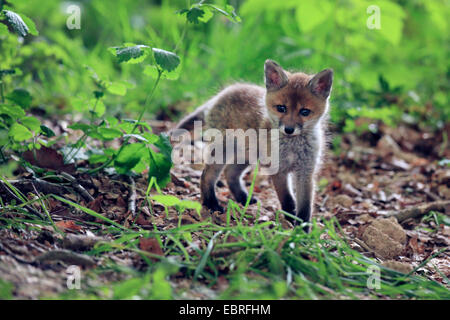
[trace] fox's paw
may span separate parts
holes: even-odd
[[[203,203],[206,208],[212,212],[210,213],[217,211],[221,213],[223,213],[225,211],[223,207],[216,201],[206,201]]]
[[[237,199],[235,200],[241,204],[245,206],[245,205],[247,202],[248,195],[247,197],[247,195],[243,195]],[[252,197],[250,200],[249,204],[254,204],[258,202],[258,199],[256,197]]]

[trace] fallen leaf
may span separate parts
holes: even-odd
[[[74,164],[64,164],[63,156],[53,149],[43,146],[39,149],[29,150],[23,153],[22,156],[24,159],[33,165],[42,168],[58,171],[62,171],[70,174],[74,174],[76,170]]]

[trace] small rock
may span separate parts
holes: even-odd
[[[406,243],[406,233],[401,226],[394,217],[389,217],[391,218],[383,219],[377,219],[372,222],[372,226],[384,233],[388,235],[389,237],[403,245]]]
[[[343,206],[341,207],[349,208],[353,204],[353,200],[348,195],[342,194],[335,197],[330,201],[332,206],[334,207],[338,205]]]
[[[387,268],[389,268],[405,274],[406,274],[410,273],[413,269],[411,265],[410,264],[397,261],[393,260],[388,260],[390,261],[385,261],[382,265]]]
[[[406,240],[406,233],[393,217],[386,219],[375,219],[364,231],[361,238],[376,254],[385,259],[392,259],[400,255],[403,251]]]

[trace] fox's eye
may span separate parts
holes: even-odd
[[[311,112],[311,110],[304,108],[303,107],[300,111],[300,115],[305,117],[309,115]]]
[[[286,113],[287,109],[288,108],[284,105],[277,105],[276,107],[278,112],[282,113]]]

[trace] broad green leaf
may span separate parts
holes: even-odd
[[[229,5],[227,5],[223,8],[217,5],[213,5],[208,3],[204,3],[199,5],[199,7],[204,8],[209,8],[221,14],[231,21],[234,22],[241,22],[241,18],[235,13],[235,10],[233,6]]]
[[[107,88],[108,91],[113,94],[123,96],[125,95],[127,91],[127,87],[123,84],[119,82],[112,82]]]
[[[19,88],[18,89],[14,89],[11,93],[6,96],[7,99],[14,102],[19,105],[23,108],[25,109],[29,108],[31,104],[32,98],[30,94],[27,90]]]
[[[93,98],[90,102],[90,103],[92,106],[92,107],[91,111],[95,113],[97,117],[99,117],[103,116],[106,111],[106,108],[102,100],[94,99]]]
[[[201,22],[206,23],[214,16],[214,14],[212,9],[208,7],[205,7],[201,9],[205,10],[204,11],[204,15],[203,15],[197,19]]]
[[[5,114],[9,116],[15,120],[24,116],[25,116],[25,111],[20,107],[16,105],[0,105],[0,114]]]
[[[177,203],[178,210],[182,212],[186,209],[195,209],[198,214],[200,214],[202,207],[202,206],[199,202],[195,201],[187,200],[182,200],[178,205]]]
[[[50,138],[55,136],[55,135],[54,131],[47,127],[48,126],[42,125],[40,127],[42,133],[46,136]]]
[[[5,15],[7,21],[20,36],[24,37],[29,33],[29,29],[28,27],[20,15],[14,12],[7,10],[3,10],[3,14]]]
[[[133,64],[142,62],[148,55],[150,51],[150,47],[143,45],[131,45],[133,46],[116,47],[110,48],[110,52],[111,52],[117,56],[119,63],[124,62],[131,63]]]
[[[76,123],[69,126],[67,127],[74,130],[80,130],[84,132],[85,133],[91,130],[92,130],[92,126],[88,125],[89,124],[80,123]]]
[[[22,13],[20,15],[25,23],[29,29],[29,33],[32,35],[37,36],[39,35],[39,33],[36,27],[34,22],[28,17]]]
[[[20,122],[32,131],[36,132],[36,133],[40,132],[40,130],[41,122],[36,118],[31,116],[27,116],[20,119]]]
[[[102,135],[105,140],[110,140],[121,137],[122,136],[122,132],[120,130],[111,128],[98,128],[98,132]]]
[[[161,153],[162,153],[169,159],[171,159],[172,147],[169,136],[165,133],[161,133],[159,136],[159,140],[153,144],[159,148],[159,149]]]
[[[153,52],[156,63],[164,70],[169,71],[169,72],[177,68],[177,67],[180,63],[180,58],[174,53],[164,50],[156,48],[152,48]]]
[[[196,24],[200,23],[199,22],[199,19],[203,17],[205,14],[205,10],[199,8],[194,6],[190,9],[185,9],[178,12],[180,14],[186,14],[186,19],[190,22]]]
[[[15,141],[20,142],[27,140],[32,138],[33,136],[29,129],[22,125],[18,123],[14,123],[11,127],[9,132],[9,136],[13,138]]]
[[[181,200],[176,197],[172,195],[155,195],[150,198],[155,201],[156,201],[165,206],[174,206],[180,204]]]
[[[164,72],[160,75],[162,79],[172,80],[176,80],[179,78],[180,72],[180,66],[175,69],[169,72]],[[152,65],[147,65],[144,70],[143,73],[146,75],[151,77],[155,79],[158,77],[158,69],[156,66]]]
[[[149,178],[154,177],[156,178],[157,182],[160,187],[165,187],[170,180],[170,170],[172,166],[171,155],[172,147],[168,138],[167,134],[161,134],[158,141],[154,145],[158,147],[161,152],[157,153],[149,147],[150,159]]]
[[[116,159],[114,164],[118,173],[124,174],[130,172],[139,162],[142,156],[142,153],[147,151],[146,150],[145,144],[141,143],[133,143],[125,146],[122,151]]]

